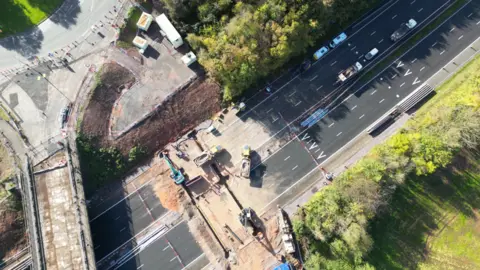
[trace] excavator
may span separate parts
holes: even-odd
[[[176,167],[168,156],[168,153],[160,152],[159,154],[159,158],[163,159],[167,164],[169,167],[171,171],[170,176],[174,181],[177,185],[181,185],[185,181],[185,177],[181,171],[177,168]]]

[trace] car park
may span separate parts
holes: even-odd
[[[324,46],[322,47],[314,53],[314,57],[313,55],[314,60],[318,60],[324,56],[329,50],[328,47]]]
[[[378,52],[379,52],[377,48],[374,48],[368,52],[365,56],[366,61],[367,60],[370,60],[374,58]]]
[[[332,41],[329,45],[332,49],[336,47],[341,43],[347,39],[347,35],[344,33],[342,33],[340,34],[332,40]]]

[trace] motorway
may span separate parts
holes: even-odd
[[[251,132],[244,121],[250,118],[261,123],[271,134],[270,140],[287,141],[279,149],[260,160],[253,160],[252,186],[273,189],[278,196],[309,172],[319,167],[320,164],[415,89],[479,36],[480,27],[477,2],[471,2],[439,27],[370,83],[363,86],[356,84],[348,86],[349,93],[355,92],[329,112],[320,122],[305,130],[298,125],[319,107],[331,109],[332,100],[348,87],[335,85],[337,73],[358,60],[366,67],[373,65],[363,59],[363,55],[376,46],[381,53],[385,53],[400,42],[392,43],[389,38],[399,25],[412,17],[419,23],[410,36],[424,26],[426,19],[432,20],[439,14],[439,10],[446,8],[452,1],[418,1],[396,1],[367,23],[347,34],[351,38],[316,62],[305,74],[286,76],[272,84],[275,93],[265,98],[265,94],[261,93],[247,102],[248,110],[236,121],[218,129],[225,140],[232,139],[238,141],[242,139],[241,132]],[[249,142],[258,153],[265,152],[263,148],[268,147],[268,142]],[[253,188],[250,198],[257,196]],[[277,195],[266,199],[271,200]],[[382,58],[379,54],[376,59]]]
[[[475,40],[480,36],[480,3],[472,1],[401,57],[375,78],[372,82],[360,87],[352,86],[355,92],[349,95],[319,122],[310,128],[301,131],[295,122],[291,124],[297,128],[297,132],[292,140],[263,162],[256,170],[268,171],[267,175],[254,172],[252,175],[262,175],[263,186],[275,187],[277,194],[280,194],[301,178],[316,168],[330,156],[364,130],[377,119],[423,83]],[[306,89],[303,91],[313,91]]]

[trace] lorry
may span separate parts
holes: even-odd
[[[356,62],[355,64],[342,71],[338,74],[338,78],[340,82],[344,82],[345,81],[359,72],[363,67],[359,62]]]
[[[391,39],[393,42],[397,41],[407,34],[407,33],[417,25],[417,23],[414,19],[410,19],[407,23],[404,23],[391,35]]]
[[[286,213],[280,208],[278,208],[277,218],[279,230],[282,235],[282,239],[286,253],[291,254],[295,253],[296,249],[295,248],[295,244],[292,233],[292,229],[287,219]]]
[[[242,149],[242,153],[241,170],[241,176],[245,178],[249,178],[250,176],[251,163],[250,156],[250,148],[248,145],[244,145]]]

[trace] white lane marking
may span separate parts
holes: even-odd
[[[378,102],[381,103],[386,99],[383,99]]]
[[[455,30],[455,27],[451,28],[452,29],[448,32],[451,32]]]
[[[405,82],[401,84],[400,86],[401,88],[404,84],[405,86]]]
[[[336,64],[337,62],[338,61],[335,61],[329,65],[332,66]]]
[[[473,14],[474,13],[471,13],[466,17],[470,18]]]
[[[381,39],[378,43],[380,44],[381,43],[385,40],[383,39]]]
[[[315,80],[318,76],[317,74],[316,76],[315,76],[311,79],[309,80],[311,81]]]
[[[411,64],[415,63],[417,60],[417,58],[415,58],[415,59],[411,61]]]
[[[378,91],[376,89],[369,95],[373,95]]]
[[[355,46],[350,50],[352,51],[357,47]]]
[[[323,86],[322,84],[321,86],[319,86],[316,90],[316,91],[320,90]]]
[[[433,47],[438,44],[437,43],[437,42],[434,43],[430,46]]]
[[[170,246],[166,246],[163,250],[164,251],[169,248],[170,248]]]
[[[444,49],[441,53],[440,51],[440,55],[443,55],[441,54],[445,53],[445,51]]]
[[[341,132],[339,132],[336,136],[338,137],[339,136],[343,133]]]
[[[333,123],[331,123],[328,127],[330,128],[331,127],[335,124]]]
[[[478,25],[480,24],[480,21],[479,21],[475,24]]]
[[[171,262],[176,259],[177,259],[177,257],[173,257],[170,261]]]
[[[421,81],[420,79],[419,81],[417,76],[412,84],[413,85],[417,84],[421,82]]]
[[[291,169],[292,171],[298,168],[298,165],[297,165]]]
[[[138,267],[136,268],[139,269],[140,269],[145,265],[143,264]]]
[[[376,32],[377,31],[373,31],[370,35],[371,36],[373,36]]]
[[[409,75],[413,73],[411,72],[409,68],[404,75],[404,76],[408,76]]]
[[[127,227],[123,227],[120,231],[121,232],[125,230],[126,228]]]
[[[365,115],[366,114],[362,114],[359,118],[360,119],[362,119]]]
[[[393,79],[398,76],[397,75],[397,74],[395,74],[390,78]]]
[[[358,105],[356,105],[350,109],[353,111],[357,106]]]
[[[421,71],[426,68],[424,67],[423,67],[419,70]]]
[[[397,17],[397,15],[395,15],[391,18],[393,19]]]
[[[279,97],[280,96],[276,96],[271,100],[273,101],[277,100]]]
[[[275,118],[277,119],[273,119],[272,122],[273,123],[274,123],[280,118]]]
[[[405,65],[401,62],[403,61],[399,61],[397,64],[397,68],[404,66]]]
[[[289,156],[285,158],[284,161],[286,161],[291,157]]]
[[[363,54],[359,56],[358,59],[361,59],[363,56]]]
[[[99,245],[94,247],[95,250],[99,248],[101,246]]]
[[[414,4],[416,1],[417,0],[415,0],[411,2],[410,5]]]
[[[421,8],[417,11],[420,12],[424,9],[422,8]]]
[[[114,219],[116,220],[120,219],[120,216],[119,216]]]
[[[462,35],[457,39],[459,40],[463,38],[463,35]]]
[[[266,113],[268,113],[272,111],[274,109],[272,108],[266,111]]]
[[[295,107],[301,104],[302,102],[303,101],[299,101],[299,102],[295,104]]]
[[[293,96],[296,92],[296,90],[294,91],[290,94],[287,96],[289,97]]]

